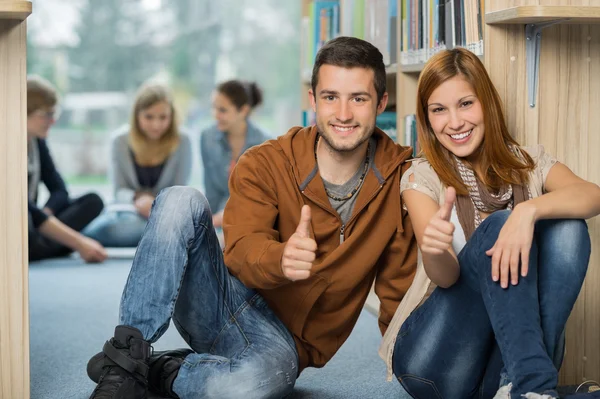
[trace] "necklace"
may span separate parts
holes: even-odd
[[[369,168],[370,143],[369,141],[367,148],[367,152],[364,166],[363,171],[361,175],[355,188],[350,192],[346,195],[342,197],[333,196],[325,187],[325,191],[328,197],[336,201],[345,201],[353,197],[360,188],[364,180]],[[317,145],[321,135],[318,135],[314,147],[315,161],[317,161],[317,165],[318,167],[317,152]]]

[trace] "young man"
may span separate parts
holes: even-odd
[[[376,116],[385,109],[387,101],[385,69],[380,52],[370,44],[357,38],[339,37],[327,43],[317,55],[312,77],[311,102],[317,116],[317,127],[292,129],[285,135],[248,150],[240,159],[230,178],[230,198],[224,211],[225,251],[223,256],[212,226],[210,209],[204,196],[193,189],[179,187],[166,190],[157,197],[145,235],[141,240],[122,299],[119,324],[114,336],[88,364],[88,375],[99,383],[91,398],[146,398],[147,389],[170,398],[280,398],[290,393],[300,372],[307,367],[323,367],[345,341],[358,318],[373,282],[381,303],[379,323],[383,333],[412,280],[416,266],[417,255],[413,229],[402,207],[399,189],[400,174],[412,150],[398,146],[375,126]],[[171,320],[193,349],[150,354],[150,347],[165,331]]]
[[[86,262],[100,262],[106,259],[106,250],[97,242],[78,233],[100,214],[103,208],[103,202],[97,194],[90,193],[74,200],[70,200],[64,181],[55,166],[46,142],[50,127],[54,124],[56,117],[57,94],[55,89],[47,80],[31,75],[27,80],[27,123],[28,167],[28,238],[29,260],[32,261],[67,255],[76,250]],[[39,183],[45,184],[51,196],[41,210],[37,204]]]

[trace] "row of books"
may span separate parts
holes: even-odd
[[[397,29],[398,15],[398,0],[313,0],[308,5],[307,15],[303,16],[301,24],[301,58],[302,76],[304,81],[309,81],[315,57],[319,49],[329,40],[338,36],[352,36],[366,40],[373,44],[382,52],[386,65],[397,63],[398,55]]]
[[[432,55],[441,50],[454,48],[458,46],[466,48],[478,55],[483,55],[483,34],[484,0],[401,0],[401,21],[400,64],[405,65],[417,64],[426,62]]]

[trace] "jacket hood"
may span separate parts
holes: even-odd
[[[314,144],[318,133],[316,125],[309,127],[293,127],[284,135],[277,138],[277,141],[286,157],[292,166],[298,186],[304,186],[313,178],[317,170],[317,166],[314,154]],[[380,129],[376,127],[370,139],[376,139],[376,147],[373,168],[379,180],[386,180],[398,167],[403,162],[412,156],[412,150],[408,147],[403,147],[396,143]]]

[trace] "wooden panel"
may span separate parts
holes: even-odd
[[[574,24],[583,24],[600,23],[600,7],[588,6],[529,6],[520,6],[486,13],[485,18],[487,24],[522,24],[546,22],[561,19],[568,19],[565,23]]]
[[[600,381],[600,251],[600,217],[596,217],[588,223],[592,242],[592,256],[586,279],[586,288],[584,293],[585,307],[585,322],[584,326],[585,336],[584,373],[583,377]],[[589,104],[586,108],[588,121],[587,146],[580,149],[582,153],[587,153],[587,179],[600,185],[600,157],[598,153],[600,149],[600,134],[598,134],[598,126],[600,126],[600,113],[598,109],[600,105],[600,25],[593,25],[589,27],[588,35],[585,39],[588,44],[588,56],[585,60],[588,66]]]
[[[26,202],[26,85],[26,23],[18,20],[0,20],[0,188],[0,269],[0,398],[29,398],[29,341],[27,243],[26,229],[27,223]]]
[[[25,20],[27,16],[31,14],[32,10],[32,5],[30,1],[29,1],[0,0],[0,20],[5,19],[10,19]]]

